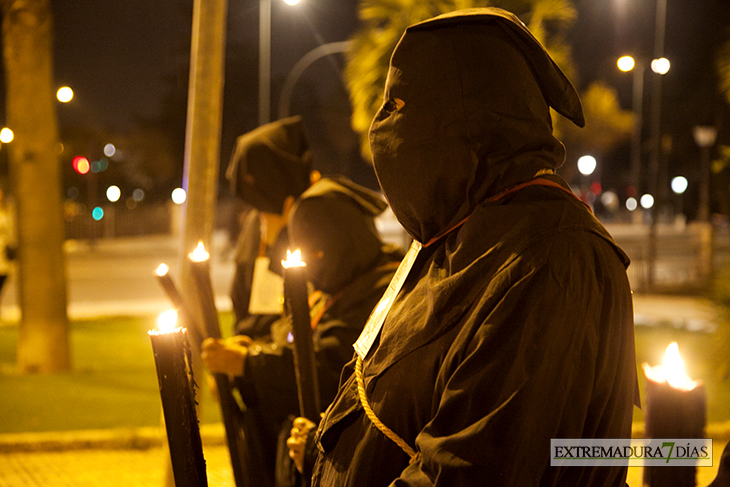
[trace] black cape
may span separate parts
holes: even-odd
[[[498,9],[473,9],[444,16],[408,28],[393,54],[382,107],[371,125],[370,136],[374,165],[381,187],[397,218],[414,239],[424,245],[363,364],[365,393],[375,415],[420,454],[415,461],[370,422],[355,391],[352,363],[346,367],[345,379],[317,432],[319,453],[312,480],[315,486],[345,486],[624,485],[626,467],[550,467],[550,438],[628,438],[637,388],[631,293],[625,270],[629,261],[593,215],[552,171],[564,162],[564,146],[553,136],[549,106],[580,124],[583,118],[576,91],[517,17]]]

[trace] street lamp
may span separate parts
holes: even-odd
[[[73,98],[74,94],[73,90],[67,86],[63,86],[57,90],[56,94],[58,101],[63,102],[61,103],[66,103],[70,102]]]
[[[259,0],[259,100],[258,113],[259,125],[263,125],[270,122],[270,109],[271,95],[270,91],[271,63],[271,8],[272,0]],[[284,0],[287,5],[296,5],[301,0]]]
[[[597,160],[592,156],[588,155],[584,155],[579,158],[577,162],[578,171],[585,176],[591,175],[595,170],[597,166]]]
[[[700,198],[698,212],[698,220],[704,222],[708,222],[710,214],[710,149],[715,143],[717,136],[717,129],[712,126],[696,126],[693,130],[694,139],[701,151],[701,162],[700,166],[702,175],[700,189]]]
[[[634,113],[634,128],[631,141],[631,155],[630,170],[631,184],[638,190],[640,188],[641,168],[641,136],[643,120],[643,98],[644,76],[645,67],[641,64],[637,65],[633,57],[629,56],[623,56],[617,60],[618,68],[624,72],[633,71],[632,102],[632,110]]]

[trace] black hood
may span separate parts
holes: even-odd
[[[517,17],[501,9],[483,8],[452,12],[409,27],[401,38],[392,55],[383,105],[371,124],[370,139],[374,165],[381,187],[396,216],[411,236],[423,243],[447,231],[469,215],[478,204],[509,187],[532,178],[540,170],[557,168],[564,162],[565,148],[552,134],[549,106],[581,126],[584,122],[580,100],[573,86],[539,43]]]
[[[377,193],[344,179],[321,179],[304,192],[293,208],[289,221],[289,235],[292,249],[299,248],[306,263],[308,278],[317,288],[333,295],[362,274],[372,269],[383,257],[383,245],[374,223],[374,218],[386,208],[387,204]]]
[[[232,192],[244,201],[260,211],[277,214],[281,214],[284,200],[289,196],[298,197],[310,184],[310,176],[312,161],[311,151],[302,127],[302,117],[296,116],[269,123],[236,138],[236,147],[232,156],[225,176],[230,182]]]

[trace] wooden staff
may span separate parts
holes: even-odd
[[[185,329],[179,328],[170,332],[149,331],[156,367],[171,460],[171,464],[176,487],[207,487],[207,477],[195,404],[194,382],[191,363],[191,352]]]
[[[310,311],[308,301],[307,282],[304,263],[295,257],[298,251],[293,254],[287,252],[287,261],[282,262],[284,269],[284,279],[285,301],[288,316],[291,321],[294,340],[293,352],[298,395],[300,410],[300,415],[317,422],[321,411],[318,381],[312,341],[312,333]]]
[[[245,455],[246,449],[241,435],[243,430],[243,419],[241,410],[233,395],[233,386],[227,374],[213,374],[216,383],[229,452],[236,487],[243,487],[249,485],[243,471],[243,465],[247,464]],[[189,257],[196,292],[202,312],[205,326],[206,337],[220,339],[221,334],[210,276],[209,255],[205,250],[201,242],[193,253]]]

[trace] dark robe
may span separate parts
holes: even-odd
[[[345,180],[322,179],[301,195],[291,214],[288,232],[291,247],[300,249],[307,264],[307,277],[323,295],[312,307],[312,338],[322,408],[327,406],[336,393],[342,367],[352,356],[352,344],[360,333],[371,311],[384,292],[403,255],[402,249],[382,243],[372,219],[388,206],[378,194]],[[269,338],[257,340],[249,347],[244,366],[244,375],[235,380],[246,407],[248,448],[260,456],[260,464],[247,466],[261,471],[257,487],[273,486],[277,449],[277,439],[282,428],[288,433],[287,419],[299,415],[299,407],[289,323],[287,318],[282,318],[271,324]]]
[[[558,189],[530,186],[507,199],[478,207],[466,223],[439,243],[423,249],[383,327],[382,335],[363,364],[368,401],[379,419],[422,454],[422,460],[410,466],[408,456],[369,422],[357,397],[353,374],[345,381],[319,428],[318,437],[322,451],[314,472],[313,485],[334,486],[440,485],[447,486],[501,485],[624,485],[625,468],[587,467],[550,467],[550,438],[630,438],[632,404],[636,387],[631,294],[625,271],[628,260],[582,203]]]
[[[374,415],[416,452],[413,459],[369,420],[357,393],[352,361],[346,368],[339,392],[321,422],[316,435],[319,451],[312,479],[314,486],[336,487],[529,485],[604,486],[625,484],[626,467],[550,467],[550,438],[628,438],[637,386],[631,292],[626,273],[628,259],[589,210],[553,171],[564,162],[565,149],[553,135],[549,106],[581,126],[583,119],[579,98],[571,84],[523,24],[509,12],[490,8],[451,13],[408,28],[393,53],[382,105],[369,131],[376,176],[397,218],[414,239],[423,245],[372,346],[363,353],[364,390]]]

